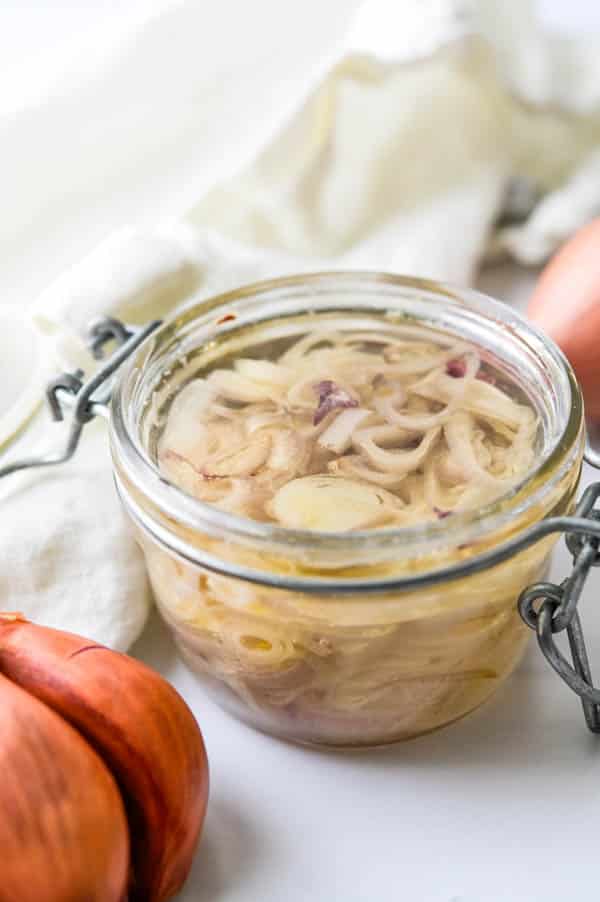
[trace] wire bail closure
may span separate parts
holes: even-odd
[[[108,316],[95,321],[90,328],[88,345],[94,357],[99,360],[103,359],[106,345],[112,341],[116,342],[118,347],[92,377],[84,382],[83,370],[63,373],[49,383],[46,390],[46,399],[53,421],[64,421],[66,413],[71,412],[71,425],[64,451],[33,458],[20,459],[0,469],[0,479],[11,474],[28,469],[59,465],[72,458],[78,446],[84,426],[97,416],[108,417],[111,392],[111,377],[136,348],[162,323],[158,320],[141,327],[127,325]]]
[[[597,532],[600,519],[600,509],[594,508],[600,496],[600,483],[593,483],[584,493],[576,508],[575,517],[589,519],[593,530],[588,533],[575,533],[565,529],[566,544],[573,557],[572,573],[559,585],[548,582],[542,582],[531,585],[521,593],[518,603],[519,611],[525,623],[536,632],[539,647],[550,665],[569,687],[580,697],[587,726],[593,733],[600,733],[600,689],[594,687],[578,606],[587,577],[592,567],[600,566],[600,537]],[[559,649],[553,635],[563,631],[567,632],[572,664],[566,658]]]

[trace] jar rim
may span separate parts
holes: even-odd
[[[473,290],[456,288],[450,284],[392,274],[366,271],[331,271],[295,275],[258,282],[199,301],[194,298],[167,321],[141,345],[120,373],[111,399],[111,440],[118,488],[126,507],[132,508],[131,494],[124,482],[132,485],[140,497],[148,499],[162,518],[161,542],[193,562],[203,563],[196,546],[165,535],[164,522],[180,524],[194,531],[280,552],[364,552],[393,555],[399,551],[423,554],[436,550],[451,535],[454,544],[482,538],[504,527],[540,502],[574,463],[583,420],[583,406],[580,392],[570,364],[550,339],[512,308]],[[132,396],[141,386],[148,366],[162,345],[204,320],[223,330],[234,328],[222,318],[215,319],[215,312],[222,313],[224,309],[246,312],[251,301],[261,310],[278,295],[321,297],[349,288],[356,294],[368,291],[381,292],[408,291],[437,299],[472,319],[486,320],[503,329],[552,369],[569,396],[562,398],[561,420],[550,447],[536,466],[510,491],[479,509],[456,513],[450,518],[408,526],[344,532],[293,529],[232,514],[191,496],[165,478],[144,448],[139,437],[139,422],[132,414]],[[143,504],[133,504],[145,527],[151,526]]]

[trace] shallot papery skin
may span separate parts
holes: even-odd
[[[433,510],[436,515],[437,519],[444,519],[452,514],[452,510],[441,509],[434,505]]]
[[[460,378],[464,377],[467,371],[467,364],[464,358],[455,358],[450,360],[446,364],[446,373],[453,378]],[[491,373],[484,369],[480,366],[475,375],[476,379],[480,380],[492,385],[496,385],[496,379]]]
[[[461,378],[465,375],[466,369],[466,363],[463,358],[449,360],[446,364],[446,373],[453,378]]]
[[[128,902],[158,902],[171,898],[183,886],[192,862],[204,820],[208,796],[208,764],[201,732],[189,708],[171,685],[143,663],[72,634],[32,624],[16,615],[0,615],[0,671],[75,727],[97,751],[118,782],[123,794],[131,833],[133,882],[129,891]]]
[[[0,767],[2,791],[0,826],[0,902],[121,902],[125,899],[129,874],[129,840],[127,822],[122,800],[115,781],[100,758],[76,730],[44,704],[4,677],[0,675]]]
[[[318,405],[313,418],[313,425],[319,425],[328,413],[336,409],[350,408],[358,406],[358,401],[354,398],[344,389],[331,380],[323,380],[314,386],[316,392],[318,396]]]

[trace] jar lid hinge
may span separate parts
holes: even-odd
[[[78,446],[84,426],[98,415],[107,416],[112,387],[111,378],[120,366],[130,355],[161,323],[156,320],[142,327],[128,325],[108,316],[93,323],[89,331],[89,348],[96,359],[103,359],[105,346],[112,341],[117,342],[117,348],[89,380],[85,381],[83,371],[66,372],[53,379],[47,386],[46,399],[52,420],[63,421],[66,414],[70,414],[71,424],[64,450],[35,457],[18,460],[0,468],[0,479],[17,472],[35,468],[59,465],[69,460],[74,454]]]

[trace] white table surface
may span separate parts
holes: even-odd
[[[155,616],[133,652],[160,670],[186,697],[204,731],[211,767],[211,793],[205,831],[190,880],[180,902],[494,902],[586,902],[599,898],[596,862],[600,825],[600,738],[587,733],[578,701],[551,671],[532,638],[526,657],[511,680],[491,701],[462,721],[436,733],[384,750],[355,753],[321,752],[291,745],[257,733],[228,716],[207,699],[195,677],[180,663],[165,629]],[[522,304],[534,277],[505,266],[483,276],[481,289]],[[600,583],[593,571],[582,605],[592,664],[600,659],[600,609],[595,599]],[[571,558],[561,542],[555,555],[552,579],[567,573]],[[594,471],[587,470],[584,479],[589,482]]]

